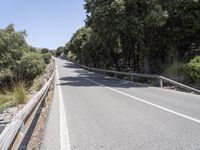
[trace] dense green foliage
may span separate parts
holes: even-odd
[[[164,76],[170,78],[177,80],[180,80],[181,81],[185,75],[185,65],[182,63],[179,62],[175,62],[173,63],[168,67],[166,69],[163,73]]]
[[[45,63],[48,64],[49,64],[52,56],[53,55],[49,52],[47,53],[42,54],[42,57]]]
[[[46,48],[42,48],[44,49],[41,49],[41,53],[48,53],[49,51],[50,50]]]
[[[64,49],[66,54],[69,52],[75,55],[76,60],[82,64],[100,68],[120,70],[145,73],[154,73],[161,74],[168,68],[170,73],[170,65],[174,64],[177,62],[181,64],[183,63],[187,63],[195,56],[200,54],[200,1],[190,0],[85,0],[85,8],[87,12],[86,25],[77,31],[73,36],[69,42],[65,45]]]
[[[16,32],[13,25],[12,24],[3,29],[0,30],[0,92],[3,91],[4,93],[8,90],[12,90],[14,86],[21,82],[27,83],[26,84],[26,85],[30,84],[36,76],[42,73],[45,67],[45,63],[49,63],[51,56],[48,49],[43,49],[40,51],[35,48],[30,46],[27,44],[25,39],[26,33],[25,31],[21,32]]]
[[[186,66],[186,73],[189,80],[193,83],[198,83],[196,84],[200,85],[200,56],[198,56],[196,57],[189,62]]]
[[[58,47],[55,53],[56,58],[57,57],[61,55],[64,51],[64,49],[61,45],[60,47]]]
[[[13,70],[18,80],[28,81],[32,81],[36,76],[42,73],[45,68],[45,64],[43,59],[42,58],[41,54],[35,53],[30,52],[30,53],[25,54],[17,64]]]
[[[74,62],[76,61],[76,55],[72,53],[70,52],[72,51],[69,51],[66,57],[69,61]]]

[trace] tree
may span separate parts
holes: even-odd
[[[60,56],[64,51],[64,47],[63,46],[59,46],[61,47],[58,47],[55,53],[56,53],[56,57]]]
[[[13,24],[9,24],[5,29],[0,29],[0,88],[5,89],[5,87],[11,88],[18,82],[22,82],[24,81],[28,83],[31,83],[34,78],[41,73],[44,69],[45,64],[41,54],[36,48],[30,46],[26,43],[25,36],[27,36],[25,31],[16,32]]]
[[[133,72],[152,73],[161,73],[171,64],[176,61],[185,62],[189,61],[189,59],[198,54],[197,50],[200,45],[200,14],[200,2],[192,0],[155,0],[151,1],[143,0],[85,0],[85,8],[87,13],[86,24],[85,26],[77,31],[66,45],[66,54],[70,51],[77,56],[77,60],[81,63],[87,65],[101,68],[114,69],[119,71],[124,70]]]
[[[8,26],[4,29],[1,29],[0,32],[0,67],[1,69],[6,68],[10,68],[15,64],[17,60],[20,60],[24,53],[28,51],[28,46],[25,40],[26,33],[24,32],[26,31],[20,32],[15,32],[14,25],[12,24]]]
[[[41,51],[41,53],[45,54],[43,53],[48,53],[49,51],[49,49],[47,48],[42,48]]]

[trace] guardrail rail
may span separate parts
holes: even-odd
[[[53,72],[50,78],[41,89],[39,92],[37,92],[35,96],[25,105],[23,109],[18,112],[17,114],[5,128],[1,134],[0,137],[0,150],[17,149],[20,145],[23,139],[27,132],[32,120],[34,117],[39,107],[44,102],[48,92],[52,84],[54,77],[54,71],[55,67],[54,66]]]
[[[181,89],[183,89],[187,91],[197,93],[195,94],[200,94],[200,90],[194,88],[183,84],[178,82],[162,76],[158,75],[144,74],[138,73],[122,72],[107,70],[102,69],[98,69],[94,68],[81,65],[77,63],[74,63],[77,65],[81,67],[82,68],[86,69],[86,70],[95,72],[100,73],[104,75],[107,73],[111,73],[117,75],[127,75],[131,77],[131,81],[133,81],[133,78],[134,76],[139,77],[149,78],[158,80],[159,82],[160,87],[163,88],[164,84],[163,86],[164,83],[168,83],[173,85]]]

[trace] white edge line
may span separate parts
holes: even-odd
[[[59,95],[59,102],[60,118],[60,145],[61,150],[70,150],[70,146],[69,135],[67,124],[66,117],[65,108],[64,110],[64,105],[63,96],[60,84],[59,77],[57,69],[57,66],[56,68],[56,72],[57,80]]]
[[[160,109],[168,112],[181,117],[189,120],[200,124],[200,120],[193,118],[183,114],[177,112],[163,107],[153,103],[147,101],[136,97],[125,93],[118,90],[114,89],[110,87],[108,87],[104,85],[94,81],[85,77],[81,77],[93,83],[106,88],[113,91],[121,94],[125,96],[129,97],[133,99],[144,103]]]

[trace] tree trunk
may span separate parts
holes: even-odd
[[[118,72],[119,70],[120,72],[120,67],[118,63],[118,61],[114,53],[112,52],[111,51],[110,55],[112,59],[112,61],[114,65],[114,66]]]
[[[144,73],[146,74],[150,74],[150,62],[148,57],[146,55],[144,58]]]
[[[114,58],[113,57],[113,62],[117,71],[120,71],[121,70],[117,60]]]

